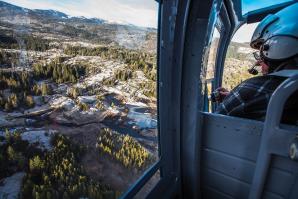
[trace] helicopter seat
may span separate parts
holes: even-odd
[[[201,174],[202,198],[247,198],[254,199],[261,198],[276,199],[297,197],[298,193],[298,143],[297,139],[298,131],[298,127],[288,125],[280,124],[280,120],[285,102],[294,92],[298,90],[298,76],[297,74],[290,77],[278,87],[272,96],[269,104],[265,122],[222,115],[202,112],[203,130],[201,160]]]

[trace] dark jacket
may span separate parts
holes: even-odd
[[[281,77],[271,76],[266,75],[264,76],[260,76],[248,79],[240,84],[231,91],[228,96],[226,96],[221,104],[217,107],[216,113],[227,115],[240,117],[259,120],[263,120],[265,119],[267,107],[272,94],[276,89],[286,78]],[[298,117],[298,91],[294,94],[288,99],[285,106],[283,115],[282,120],[283,123],[296,124]]]

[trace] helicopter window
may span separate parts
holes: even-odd
[[[0,2],[0,156],[1,165],[0,172],[1,190],[15,190],[8,193],[7,198],[13,198],[21,195],[26,198],[117,198],[131,186],[143,173],[148,168],[158,160],[157,99],[156,93],[157,69],[156,59],[157,39],[157,23],[158,3],[152,0],[106,1],[102,0],[60,1],[44,0],[40,1],[30,0],[24,1],[6,0]],[[144,196],[159,178],[158,172],[142,192]],[[17,181],[13,186],[4,183],[11,180]]]
[[[205,96],[209,96],[210,95],[212,90],[213,90],[213,84],[215,73],[215,65],[217,52],[220,38],[220,33],[217,27],[215,27],[213,33],[209,50],[206,72],[205,92]],[[212,105],[210,100],[208,100],[208,106],[204,109],[208,112],[211,112],[212,108],[211,107]]]
[[[275,5],[282,3],[290,2],[293,0],[276,0],[272,1],[268,0],[259,1],[255,0],[242,0],[242,15],[244,15],[249,12],[252,11],[263,8]]]
[[[208,54],[207,70],[206,79],[212,79],[214,78],[215,70],[215,64],[217,52],[218,46],[219,45],[220,33],[217,27],[215,27],[212,38],[210,46],[209,55]]]
[[[231,90],[243,81],[253,76],[246,71],[256,62],[253,53],[256,51],[250,47],[249,44],[252,35],[258,23],[253,24],[245,24],[239,28],[233,37],[228,47],[225,61],[224,68],[222,83],[222,87],[226,88],[227,90]]]

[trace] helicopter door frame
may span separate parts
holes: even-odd
[[[235,22],[234,21],[230,19],[226,6],[226,4],[223,4],[221,10],[219,14],[219,18],[220,18],[222,24],[220,28],[220,33],[221,35],[217,51],[215,66],[215,79],[214,84],[215,88],[216,88],[221,86],[223,70],[224,70],[224,65],[226,56],[227,48],[228,50],[228,45],[232,36],[232,34],[231,29],[232,31],[235,26]]]
[[[200,169],[201,159],[201,140],[202,134],[201,125],[202,117],[200,113],[204,106],[204,97],[203,93],[206,64],[205,59],[208,47],[206,48],[210,43],[211,35],[218,12],[223,2],[222,0],[214,1],[211,0],[207,1],[192,1],[189,12],[186,29],[184,51],[182,61],[181,98],[181,111],[180,115],[181,119],[180,129],[181,149],[181,174],[182,198],[200,198],[201,188],[200,179],[201,173]]]
[[[229,14],[227,10],[227,3],[224,1],[222,5],[218,16],[220,23],[215,25],[219,28],[218,29],[220,34],[220,38],[216,55],[215,65],[214,78],[212,86],[212,90],[221,86],[223,70],[224,70],[224,65],[229,42],[232,35],[231,31],[235,25],[235,22],[231,19]],[[212,105],[212,111],[213,113],[216,109],[216,105],[214,102]]]

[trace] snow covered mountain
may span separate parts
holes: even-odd
[[[37,35],[42,35],[42,37],[47,37],[47,36],[59,38],[60,36],[76,38],[79,40],[85,39],[87,41],[112,45],[118,45],[133,49],[141,49],[152,53],[156,48],[156,29],[150,28],[139,27],[129,24],[120,23],[116,22],[112,22],[97,18],[91,18],[72,16],[66,14],[58,11],[52,10],[28,9],[17,6],[1,1],[0,2],[0,28],[3,27],[7,30],[15,31],[18,25],[17,31],[26,32]]]

